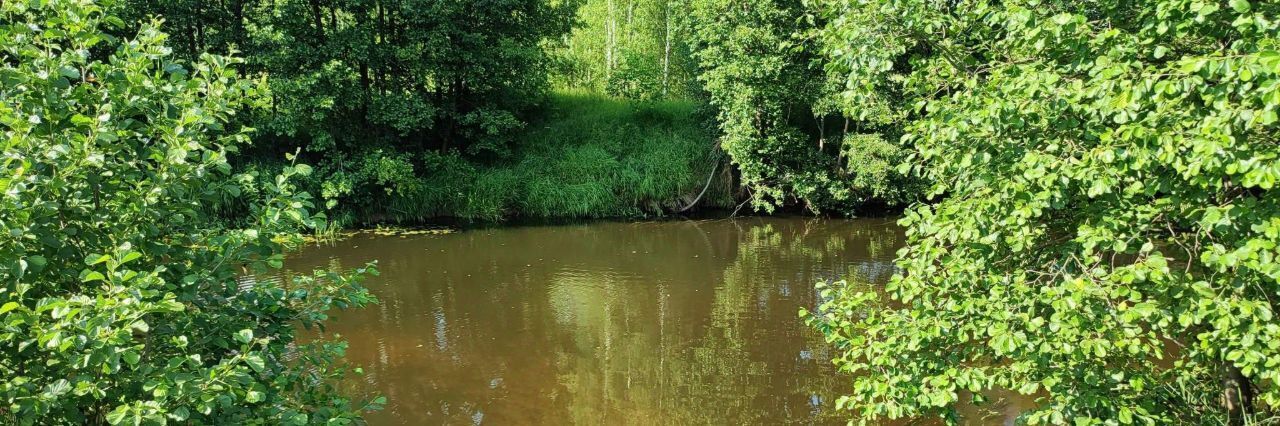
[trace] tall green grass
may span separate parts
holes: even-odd
[[[412,191],[390,195],[385,206],[362,206],[367,209],[386,210],[380,213],[366,212],[357,216],[395,221],[419,221],[443,216],[474,220],[493,221],[519,217],[554,218],[584,218],[654,216],[681,209],[701,191],[714,167],[724,169],[722,156],[714,151],[714,135],[697,116],[697,104],[686,101],[634,101],[587,93],[563,92],[554,95],[541,115],[529,123],[507,160],[487,165],[477,165],[452,156],[421,171],[422,183]],[[702,207],[727,207],[733,203],[728,173],[717,173],[717,179],[698,205]]]

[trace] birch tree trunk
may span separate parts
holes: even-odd
[[[608,0],[606,4],[606,13],[605,28],[606,32],[605,49],[605,75],[606,85],[611,76],[614,66],[614,51],[616,44],[616,30],[617,23],[614,11],[615,11],[614,0]]]
[[[670,1],[665,1],[663,13],[664,25],[664,50],[662,62],[662,76],[663,96],[665,97],[669,94],[670,82],[670,58],[672,41],[671,26],[671,16]]]

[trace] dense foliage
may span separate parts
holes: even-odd
[[[253,149],[231,160],[267,171],[283,167],[276,159],[300,148],[302,157],[318,164],[316,178],[305,181],[305,188],[321,196],[340,222],[364,222],[435,215],[500,217],[546,214],[516,208],[502,215],[474,215],[472,209],[426,207],[404,200],[443,200],[458,206],[462,192],[438,185],[467,172],[521,160],[540,131],[529,122],[549,107],[545,90],[583,91],[636,100],[707,98],[719,114],[713,124],[721,131],[702,143],[719,146],[736,165],[735,175],[762,209],[797,205],[813,212],[844,214],[904,206],[924,191],[918,182],[893,171],[910,150],[898,143],[905,109],[894,87],[877,91],[875,99],[844,96],[844,69],[822,51],[829,41],[820,30],[828,18],[800,0],[774,0],[739,4],[724,0],[677,2],[662,0],[510,0],[497,2],[439,1],[240,0],[219,2],[128,0],[118,8],[130,23],[158,15],[174,30],[177,56],[193,59],[206,52],[242,53],[247,76],[265,76],[271,91],[270,108],[246,120],[260,129]],[[686,194],[667,193],[668,201]],[[578,215],[566,209],[553,215]]]
[[[0,189],[0,256],[6,263],[0,274],[0,424],[198,423],[253,424],[345,423],[377,404],[356,404],[336,392],[331,383],[344,372],[336,361],[343,351],[341,342],[296,343],[294,325],[316,326],[330,307],[360,306],[372,299],[358,284],[360,276],[322,272],[284,284],[246,280],[244,274],[280,267],[284,250],[296,242],[296,231],[324,219],[313,214],[309,197],[295,191],[290,179],[310,171],[303,165],[291,166],[273,180],[232,173],[226,156],[245,143],[247,130],[233,118],[258,96],[258,88],[232,71],[239,59],[204,54],[195,62],[175,61],[155,23],[142,23],[136,33],[122,30],[123,22],[87,0],[0,2]],[[225,197],[244,200],[250,211],[241,227],[224,227],[205,207]]]
[[[172,32],[182,35],[177,51],[181,57],[197,57],[205,52],[241,51],[250,75],[265,74],[271,91],[270,108],[253,120],[260,129],[254,149],[240,160],[259,163],[302,148],[302,157],[316,161],[319,185],[310,188],[333,204],[360,205],[385,201],[387,194],[423,186],[441,157],[459,156],[469,163],[483,163],[511,157],[514,141],[522,132],[532,111],[544,102],[549,78],[549,57],[542,45],[569,32],[578,3],[539,0],[467,1],[314,0],[201,2],[197,1],[130,0],[121,4],[120,10],[132,23],[154,14],[164,18]]]
[[[682,18],[684,10],[683,3],[671,0],[586,0],[578,9],[578,24],[564,42],[556,45],[553,53],[556,63],[552,77],[559,84],[572,88],[634,99],[681,98],[693,95],[696,91],[692,59],[689,54],[688,29]]]
[[[1275,188],[1280,175],[1277,113],[1280,108],[1280,6],[1273,2],[1176,0],[1122,2],[1042,1],[823,0],[825,54],[846,73],[848,99],[868,99],[895,89],[919,109],[919,117],[906,117],[906,140],[919,151],[914,169],[935,183],[932,193],[946,199],[911,210],[902,223],[908,227],[908,246],[900,254],[901,272],[882,293],[851,284],[825,290],[833,299],[811,320],[846,352],[836,362],[855,376],[851,394],[839,403],[868,421],[923,415],[951,415],[956,404],[1001,388],[1037,397],[1041,406],[1022,417],[1030,424],[1213,424],[1261,421],[1280,409],[1280,324],[1275,318],[1280,298],[1280,197]]]
[[[428,155],[430,174],[420,180],[395,176],[384,177],[389,182],[406,182],[371,202],[346,208],[356,216],[386,221],[412,222],[441,217],[494,221],[515,218],[589,218],[658,215],[687,208],[696,201],[698,206],[727,207],[732,206],[729,169],[719,165],[722,156],[712,150],[711,136],[696,112],[695,103],[684,101],[654,101],[640,104],[626,100],[587,93],[558,93],[530,120],[530,130],[524,133],[510,160],[478,165],[459,155]]]
[[[1280,172],[1280,4],[1259,1],[909,0],[494,0],[226,0],[43,0],[0,3],[0,232],[0,281],[0,422],[38,424],[153,422],[240,423],[347,423],[378,403],[355,403],[329,385],[342,374],[340,342],[296,343],[293,325],[317,326],[330,308],[370,303],[356,275],[321,272],[284,284],[247,278],[279,265],[301,230],[330,220],[316,211],[341,209],[342,221],[624,216],[679,211],[691,205],[732,206],[739,181],[760,210],[799,205],[812,212],[851,214],[933,198],[908,210],[900,273],[882,290],[854,281],[822,289],[830,301],[806,318],[844,352],[835,362],[853,375],[852,392],[837,404],[867,422],[932,415],[958,421],[955,406],[1012,390],[1039,399],[1026,423],[1144,424],[1257,422],[1280,411],[1280,198],[1274,191]],[[714,133],[698,116],[702,95],[716,112]],[[319,162],[316,174],[284,153]],[[304,189],[314,190],[325,202],[318,208]]]
[[[539,43],[567,32],[572,22],[573,3],[552,4],[543,0],[401,2],[397,1],[321,1],[317,0],[200,2],[130,0],[121,9],[136,19],[151,14],[163,16],[172,32],[184,34],[179,53],[187,57],[239,48],[248,60],[249,69],[267,73],[275,97],[265,130],[323,155],[344,155],[371,145],[412,149],[457,147],[474,152],[504,150],[512,131],[522,126],[520,116],[539,101],[547,80],[546,57]]]
[[[271,129],[287,136],[302,135],[311,141],[310,150],[338,156],[382,143],[407,152],[429,148],[448,149],[455,146],[470,154],[505,153],[514,131],[523,126],[521,116],[540,101],[546,82],[545,55],[538,43],[568,31],[572,9],[552,6],[544,0],[514,0],[483,2],[456,0],[406,3],[370,1],[332,3],[312,1],[276,2],[268,16],[271,32],[256,55],[270,75],[276,97],[276,117]],[[337,150],[325,150],[332,143]]]
[[[869,204],[899,206],[914,200],[922,190],[917,182],[893,171],[908,153],[897,142],[900,133],[890,92],[875,92],[881,99],[875,104],[841,96],[842,74],[827,72],[827,60],[821,53],[820,24],[826,20],[800,0],[770,0],[747,2],[724,0],[696,0],[689,3],[689,25],[700,76],[712,104],[719,109],[719,126],[723,134],[722,144],[740,170],[743,184],[753,191],[756,205],[769,211],[779,205],[800,204],[814,212],[850,213]]]
[[[341,222],[416,219],[436,215],[495,218],[516,215],[578,215],[577,210],[534,212],[516,206],[503,214],[478,214],[471,208],[436,208],[415,202],[464,205],[457,187],[440,186],[461,176],[481,181],[480,171],[502,163],[520,162],[541,130],[528,122],[549,107],[544,94],[549,82],[564,91],[586,91],[629,99],[700,99],[706,95],[719,112],[720,146],[737,166],[735,173],[762,209],[795,204],[816,212],[844,214],[906,204],[923,191],[916,182],[892,171],[908,152],[896,143],[901,132],[889,101],[876,105],[839,96],[839,75],[827,71],[818,24],[824,20],[799,1],[756,2],[738,6],[723,0],[682,3],[660,0],[626,0],[473,2],[323,1],[319,0],[198,2],[131,0],[120,10],[133,21],[160,14],[179,35],[178,56],[194,58],[202,53],[243,51],[249,75],[265,75],[272,92],[270,110],[251,120],[261,128],[255,149],[240,158],[265,170],[279,169],[278,156],[302,147],[302,155],[318,163],[316,176],[305,187],[323,197]],[[514,194],[522,182],[509,182],[495,187]],[[664,193],[665,203],[686,194]]]

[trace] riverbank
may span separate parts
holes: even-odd
[[[699,209],[732,208],[735,204],[733,180],[727,157],[715,148],[714,132],[699,115],[698,104],[691,101],[636,101],[586,93],[562,92],[552,95],[544,109],[526,125],[507,156],[487,163],[463,159],[459,156],[428,153],[407,162],[411,169],[409,179],[403,178],[381,190],[337,200],[328,215],[342,226],[366,226],[376,224],[414,224],[438,222],[497,222],[522,219],[572,219],[653,217]],[[310,192],[323,195],[330,191],[332,177],[321,171],[304,184]]]

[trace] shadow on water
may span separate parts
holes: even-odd
[[[362,234],[335,244],[308,248],[289,259],[289,269],[346,268],[377,259],[382,275],[366,282],[382,303],[363,310],[340,313],[324,334],[339,334],[350,343],[349,360],[366,371],[352,387],[389,397],[387,409],[368,418],[375,424],[844,424],[847,414],[834,412],[833,402],[848,382],[829,363],[834,355],[819,335],[796,318],[799,307],[813,308],[819,301],[812,284],[854,272],[882,284],[893,272],[892,257],[904,238],[891,220],[830,220],[795,218],[750,218],[746,219],[581,224],[474,229],[451,234],[397,237]],[[999,425],[1007,415],[983,419]]]

